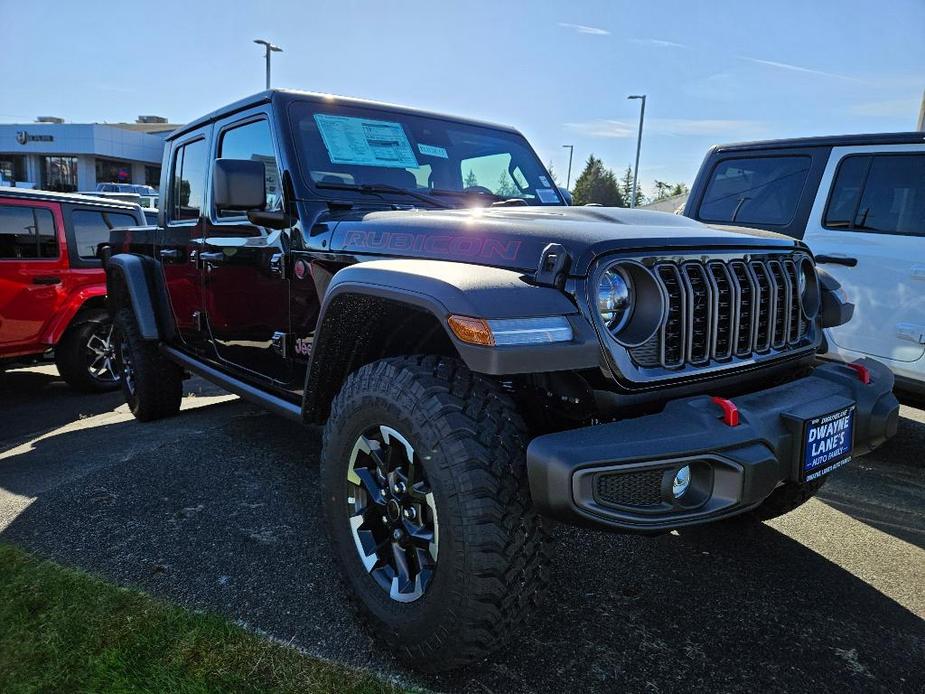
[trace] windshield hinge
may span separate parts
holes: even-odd
[[[561,244],[550,243],[543,250],[534,280],[538,284],[556,287],[563,289],[571,263],[571,257]]]

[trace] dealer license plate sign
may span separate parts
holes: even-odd
[[[832,413],[812,418],[805,422],[803,441],[802,476],[805,481],[810,481],[827,474],[850,461],[853,448],[854,436],[855,404]]]

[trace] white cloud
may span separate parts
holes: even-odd
[[[561,27],[573,30],[579,33],[584,34],[602,36],[610,35],[610,31],[601,28],[578,24],[561,22],[557,24]]]
[[[849,111],[855,115],[875,117],[902,117],[907,116],[911,119],[915,118],[921,103],[916,98],[909,98],[860,103],[849,107]]]
[[[674,136],[718,136],[729,138],[755,136],[761,133],[766,127],[758,121],[725,119],[664,119],[654,118],[646,120],[644,127],[644,133]],[[565,127],[576,133],[587,137],[620,139],[636,137],[638,121],[609,120],[603,119],[593,121],[565,123]]]
[[[853,77],[786,63],[744,56],[739,56],[739,59],[750,62],[780,69],[836,79],[851,81],[862,81]]]
[[[688,48],[688,45],[672,41],[652,38],[647,39],[630,39],[631,42],[640,45],[644,45],[656,47]]]

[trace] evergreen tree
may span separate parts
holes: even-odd
[[[682,182],[672,184],[664,181],[655,180],[654,185],[656,191],[656,195],[654,201],[662,200],[671,197],[682,195],[688,192],[688,186]]]
[[[584,169],[576,180],[573,192],[574,205],[581,205],[596,203],[604,206],[619,207],[625,206],[623,200],[616,177],[611,170],[605,169],[603,162],[592,154],[588,159]]]
[[[625,206],[629,207],[632,196],[633,180],[633,172],[632,167],[628,165],[620,179],[619,185],[621,194],[625,202]],[[637,187],[636,202],[637,207],[645,203],[645,197],[641,190],[641,187]]]
[[[546,167],[553,185],[558,185],[559,181],[558,177],[554,169],[551,160]]]
[[[517,196],[519,192],[511,180],[510,176],[506,171],[502,170],[499,177],[497,187],[494,192],[498,196],[504,198],[508,198]]]
[[[479,185],[477,177],[471,168],[465,179],[464,184],[465,188],[475,187]]]

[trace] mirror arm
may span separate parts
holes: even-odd
[[[294,217],[284,212],[269,211],[257,209],[253,209],[247,211],[247,217],[250,222],[256,225],[276,229],[285,229],[294,226],[296,220]]]

